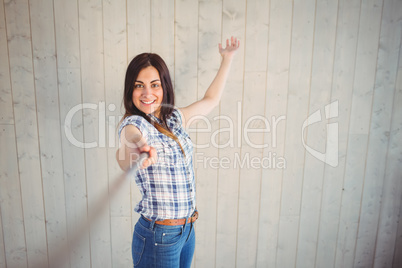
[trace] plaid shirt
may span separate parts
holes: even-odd
[[[192,154],[193,154],[193,146],[189,136],[182,126],[182,119],[179,111],[175,109],[171,116],[167,119],[167,123],[170,129],[179,140],[186,155],[184,156],[178,144],[172,139],[161,133],[143,117],[135,115],[129,116],[125,118],[119,128],[119,138],[122,128],[129,124],[136,126],[141,132],[148,144],[156,149],[158,159],[156,163],[144,169],[138,170],[135,175],[135,180],[142,195],[142,199],[133,210],[152,220],[177,219],[190,217],[194,211],[196,206],[195,191],[195,185]],[[160,121],[155,116],[149,115],[153,120]]]

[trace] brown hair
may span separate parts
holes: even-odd
[[[131,115],[137,115],[141,116],[154,126],[158,131],[176,141],[185,155],[184,151],[178,139],[169,128],[167,124],[167,118],[170,117],[174,110],[174,91],[167,65],[159,55],[152,53],[143,53],[136,56],[130,63],[127,68],[125,79],[123,102],[126,110],[123,119]],[[138,109],[134,104],[132,98],[134,88],[134,84],[141,70],[150,66],[156,68],[159,74],[163,91],[163,96],[162,103],[159,109],[159,114],[161,123],[156,122],[153,120],[146,114]]]

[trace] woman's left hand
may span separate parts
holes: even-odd
[[[230,42],[228,38],[226,41],[226,47],[222,49],[222,45],[223,44],[219,43],[219,52],[223,58],[232,58],[236,53],[240,45],[240,41],[235,38],[232,35]]]

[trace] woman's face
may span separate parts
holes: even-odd
[[[163,89],[161,83],[159,74],[156,68],[152,66],[148,66],[143,69],[139,72],[138,76],[134,84],[134,88],[132,98],[134,104],[138,109],[146,114],[154,113],[155,116],[159,117],[159,113],[161,104],[163,99]]]

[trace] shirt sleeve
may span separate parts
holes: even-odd
[[[136,115],[132,115],[125,118],[121,124],[118,131],[119,139],[120,139],[121,132],[124,127],[128,125],[133,125],[137,127],[140,131],[145,139],[147,139],[149,131],[149,122],[141,116]]]
[[[182,114],[180,110],[178,109],[174,109],[174,110],[171,116],[171,120],[173,120],[175,125],[177,126],[175,127],[179,127],[181,126],[183,121],[182,116]]]

